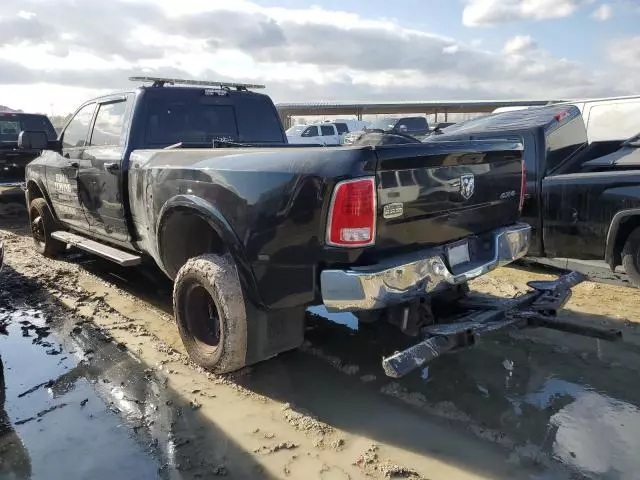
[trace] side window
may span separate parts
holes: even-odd
[[[333,136],[335,131],[333,126],[326,125],[322,125],[321,128],[322,137],[323,136]]]
[[[348,126],[344,123],[336,123],[335,125],[337,129],[338,134],[341,135],[349,132]]]
[[[121,101],[113,102],[99,105],[93,130],[90,141],[90,145],[95,146],[117,146],[121,144],[121,137],[125,121],[126,108],[127,104],[126,99]]]
[[[63,132],[63,148],[85,147],[86,141],[89,131],[91,119],[93,115],[95,104],[92,103],[81,108],[72,119]]]
[[[310,126],[303,132],[301,136],[304,137],[317,137],[318,135],[318,130],[317,126]]]

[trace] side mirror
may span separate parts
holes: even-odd
[[[31,150],[45,150],[48,145],[48,138],[46,132],[42,131],[21,131],[18,137],[18,146],[20,149]]]
[[[409,130],[408,129],[406,125],[401,125],[397,127],[397,131],[400,133],[405,133]]]

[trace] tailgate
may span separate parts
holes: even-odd
[[[519,209],[522,172],[522,144],[514,141],[496,140],[480,141],[456,141],[433,144],[418,144],[386,146],[375,148],[378,158],[377,173],[377,191],[378,209],[376,243],[376,250],[394,250],[412,246],[424,246],[441,244],[515,223],[520,215]]]

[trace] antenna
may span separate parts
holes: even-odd
[[[248,89],[262,89],[266,87],[264,85],[229,82],[208,81],[170,78],[139,76],[129,77],[129,81],[144,82],[152,82],[152,87],[163,87],[166,85],[183,85],[202,86],[217,87],[229,89],[234,88],[239,91],[245,91]]]

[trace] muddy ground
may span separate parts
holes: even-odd
[[[170,283],[151,270],[121,268],[73,250],[58,260],[44,259],[33,251],[22,210],[5,207],[0,214],[0,233],[7,250],[6,266],[0,275],[0,346],[7,389],[0,420],[0,478],[182,479],[227,477],[232,478],[355,479],[361,478],[508,479],[640,478],[640,391],[637,380],[640,367],[639,290],[590,282],[578,286],[563,316],[572,321],[621,328],[625,340],[616,344],[538,329],[499,334],[474,349],[438,359],[427,368],[398,381],[383,376],[379,360],[404,341],[391,332],[360,328],[351,315],[326,315],[320,307],[309,313],[305,347],[229,376],[215,376],[188,362],[171,316]],[[501,269],[474,283],[473,288],[502,297],[524,292],[526,280],[552,277],[551,273],[519,267]]]

